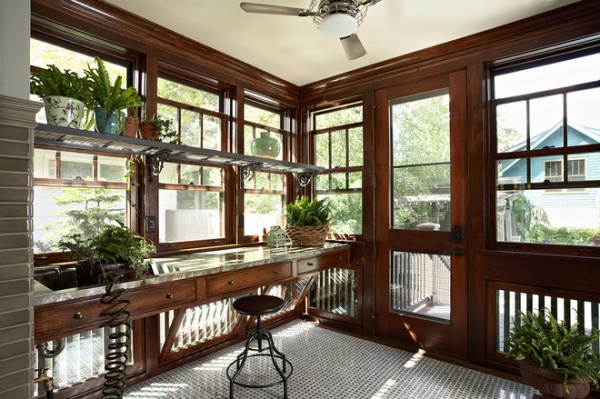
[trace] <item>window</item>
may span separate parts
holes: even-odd
[[[36,146],[33,159],[34,165],[34,253],[61,252],[57,243],[63,236],[77,232],[81,233],[84,237],[97,234],[105,223],[127,222],[128,199],[128,182],[126,177],[131,162],[127,156],[110,156],[99,153],[66,151]],[[74,51],[68,48],[36,39],[30,39],[30,56],[32,69],[45,67],[49,64],[53,64],[62,69],[68,69],[82,74],[88,64],[93,62],[93,56]],[[122,76],[127,77],[129,69],[125,64],[119,65],[105,60],[105,65],[111,77]],[[36,121],[40,123],[47,122],[43,109],[36,117]]]
[[[244,235],[248,241],[254,239],[249,237],[261,238],[264,232],[269,230],[271,226],[284,226],[283,210],[286,203],[286,173],[257,172],[248,180],[243,183],[244,201]],[[278,140],[280,147],[279,155],[275,158],[283,161],[286,157],[286,139],[288,134],[283,128],[285,117],[285,112],[277,108],[276,104],[266,105],[253,101],[248,97],[244,106],[244,154],[252,154],[251,146],[253,141],[261,136],[261,132],[268,132],[270,137]]]
[[[165,162],[163,170],[159,173],[158,212],[158,223],[159,243],[174,247],[176,243],[189,243],[184,246],[199,246],[225,243],[226,236],[225,185],[226,168],[189,163]],[[182,145],[221,151],[224,146],[226,116],[223,112],[223,92],[164,74],[158,78],[158,97],[157,112],[160,117],[171,119]]]
[[[342,108],[324,110],[313,113],[313,123],[314,129],[311,133],[314,164],[326,168],[319,173],[313,182],[315,197],[319,198],[328,197],[333,207],[331,231],[336,234],[345,235],[362,235],[362,193],[363,147],[362,104],[353,104]]]
[[[492,70],[492,98],[491,103],[492,128],[491,159],[495,174],[496,208],[491,220],[496,220],[496,242],[519,242],[540,244],[592,246],[600,235],[600,117],[594,107],[600,100],[600,83],[597,72],[600,68],[600,53],[587,52],[548,59],[543,63],[525,64]]]

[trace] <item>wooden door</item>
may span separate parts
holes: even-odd
[[[375,204],[376,226],[375,238],[376,252],[375,270],[376,288],[376,331],[378,335],[415,343],[420,347],[466,357],[467,321],[467,275],[465,231],[467,202],[466,197],[466,82],[464,70],[450,74],[386,89],[376,92],[376,155],[376,195]]]

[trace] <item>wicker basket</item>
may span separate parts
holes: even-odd
[[[291,241],[293,246],[301,246],[305,247],[312,246],[323,246],[325,242],[329,229],[328,225],[318,227],[312,226],[302,226],[286,227],[286,233]]]

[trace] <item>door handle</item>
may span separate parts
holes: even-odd
[[[452,254],[458,256],[462,256],[464,253],[463,249],[459,248],[456,248],[452,250]]]

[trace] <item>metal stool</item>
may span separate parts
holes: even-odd
[[[234,388],[234,384],[240,386],[248,388],[265,388],[274,386],[278,384],[283,384],[284,395],[283,398],[287,399],[287,381],[293,370],[291,363],[286,359],[285,355],[275,348],[273,341],[272,334],[266,329],[262,327],[261,320],[261,316],[271,314],[278,311],[283,307],[284,301],[278,297],[267,295],[256,295],[252,296],[248,296],[237,299],[233,304],[234,309],[239,313],[256,317],[256,328],[250,331],[247,338],[244,350],[227,368],[227,375],[230,381],[230,399],[234,398],[233,392]],[[240,374],[248,358],[258,356],[269,356],[271,359],[280,379],[272,383],[264,384],[247,384],[235,380]],[[255,339],[257,343],[257,347],[251,347],[251,343]],[[248,354],[250,351],[256,351],[256,354]],[[267,342],[263,346],[263,340]]]

